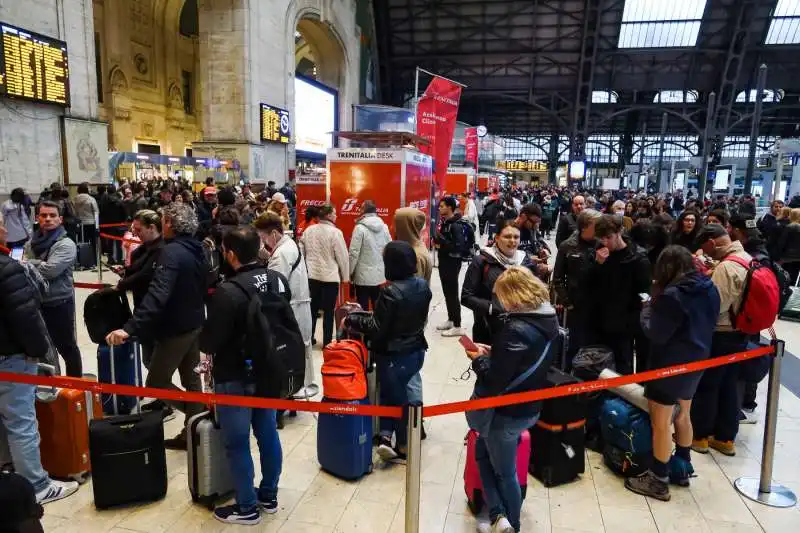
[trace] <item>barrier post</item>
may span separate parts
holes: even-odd
[[[768,384],[768,394],[762,455],[760,478],[744,477],[738,478],[734,484],[737,491],[750,500],[773,507],[787,508],[796,505],[797,499],[795,495],[789,488],[772,482],[774,455],[781,380],[781,368],[785,347],[785,342],[781,340],[774,341],[775,354],[772,358]]]
[[[405,533],[419,533],[420,498],[421,459],[422,409],[422,404],[418,402],[407,406],[407,449],[406,482],[405,525]]]
[[[103,284],[102,265],[102,240],[100,236],[101,231],[98,224],[97,228],[96,239],[96,257],[98,273],[98,283]]]

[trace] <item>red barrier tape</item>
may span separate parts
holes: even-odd
[[[103,289],[108,287],[108,284],[98,283],[75,282],[73,284],[75,288],[92,289]]]
[[[611,379],[591,381],[539,390],[444,404],[423,407],[423,417],[429,417],[438,416],[481,409],[493,408],[554,398],[598,391],[630,384],[650,381],[667,377],[699,371],[711,368],[739,362],[774,353],[776,349],[772,346],[767,346],[748,351],[682,365],[674,366]]]
[[[142,241],[138,239],[133,239],[116,236],[104,233],[100,233],[99,235],[101,238],[118,241],[131,243],[136,244],[142,244]]]
[[[402,407],[362,405],[322,402],[269,399],[254,397],[192,392],[94,382],[80,379],[60,376],[37,376],[5,372],[0,372],[0,381],[21,383],[86,391],[132,396],[137,396],[167,400],[198,403],[209,405],[223,405],[256,408],[263,408],[324,413],[362,415],[402,419]]]
[[[121,223],[117,223],[101,224],[100,223],[99,228],[111,228],[122,227],[126,227],[130,226],[131,222],[123,222]]]

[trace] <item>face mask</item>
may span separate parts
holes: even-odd
[[[622,216],[626,213],[625,212],[624,208],[622,209],[618,209],[614,211],[615,215]]]

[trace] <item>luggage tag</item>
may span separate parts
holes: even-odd
[[[572,446],[567,444],[561,443],[563,448],[564,448],[565,453],[570,460],[575,458],[576,454],[573,447]]]

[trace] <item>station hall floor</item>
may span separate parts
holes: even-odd
[[[316,419],[309,413],[301,413],[280,432],[284,461],[279,486],[279,511],[253,527],[219,524],[205,507],[193,504],[188,490],[186,452],[167,451],[169,483],[168,496],[160,502],[100,512],[94,508],[90,479],[73,497],[45,506],[44,526],[47,533],[213,533],[231,531],[262,533],[403,533],[405,465],[384,467],[376,460],[374,472],[357,482],[341,481],[320,470],[316,457]],[[800,533],[800,508],[772,509],[741,498],[731,484],[738,476],[758,476],[766,399],[766,382],[759,387],[759,425],[742,426],[737,445],[737,457],[726,457],[712,451],[709,455],[692,454],[698,476],[688,489],[672,488],[672,502],[650,500],[626,491],[621,480],[604,466],[600,455],[587,450],[587,472],[575,483],[549,489],[529,475],[527,497],[523,505],[522,532],[533,533]],[[473,533],[477,524],[467,508],[463,487],[466,424],[463,413],[425,420],[428,438],[423,442],[420,532],[427,533]],[[423,369],[424,401],[429,404],[469,399],[473,381],[461,379],[468,362],[457,340],[441,338],[434,327],[447,318],[437,270],[433,274],[434,297],[427,335],[430,345]],[[800,440],[800,397],[782,386],[775,458],[775,478],[800,494],[800,463],[797,459]],[[78,331],[86,373],[96,372],[96,349],[87,336],[80,311],[88,290],[78,290]],[[787,350],[800,353],[800,325],[781,321],[777,326],[778,334],[787,341]],[[784,366],[786,378],[800,379],[800,360]],[[179,432],[184,419],[180,414],[165,427],[167,437]],[[76,273],[76,279],[96,282],[96,274]],[[322,354],[316,348],[314,355],[318,377]],[[471,327],[471,313],[464,308],[465,326]],[[259,456],[253,442],[254,460]]]

